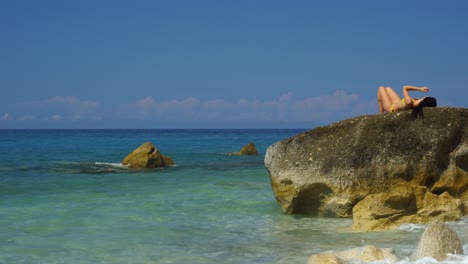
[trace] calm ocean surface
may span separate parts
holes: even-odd
[[[240,263],[306,263],[310,255],[328,250],[344,250],[369,244],[393,248],[404,263],[412,263],[406,260],[416,247],[425,226],[408,225],[399,230],[386,232],[356,233],[350,231],[351,219],[329,219],[286,215],[282,213],[271,190],[269,176],[263,162],[266,149],[273,143],[297,134],[304,130],[0,130],[0,263]],[[119,165],[126,155],[146,141],[151,141],[163,154],[173,158],[177,167],[144,171],[130,171]],[[231,156],[226,153],[238,151],[252,140],[261,154],[257,156]],[[460,236],[468,252],[468,219],[455,223],[450,223]],[[468,263],[467,256],[460,256],[448,263]],[[416,263],[443,263],[424,259]]]

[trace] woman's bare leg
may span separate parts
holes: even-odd
[[[377,96],[379,108],[379,113],[383,113],[384,112],[383,103],[382,103],[380,88],[378,90]]]
[[[391,112],[392,104],[392,102],[387,90],[384,86],[380,86],[378,89],[378,93],[377,96],[378,100],[379,108],[380,113],[387,112]]]
[[[390,87],[386,87],[387,94],[389,95],[391,101],[394,105],[395,107],[399,107],[399,106],[401,99],[399,95]]]

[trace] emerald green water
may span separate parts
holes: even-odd
[[[424,227],[409,225],[399,230],[386,232],[356,233],[349,231],[352,220],[283,215],[271,191],[268,173],[263,164],[263,157],[267,147],[275,142],[296,134],[301,130],[45,130],[6,130],[0,133],[0,263],[306,263],[309,255],[329,250],[342,250],[370,244],[394,248],[402,263],[410,263],[407,258],[415,248]],[[162,153],[174,159],[177,167],[144,171],[131,171],[118,164],[130,151],[146,141],[152,141]],[[251,157],[231,156],[226,153],[237,151],[250,141],[254,141],[261,155]],[[451,223],[466,244],[468,240],[468,224],[465,220],[458,223]],[[467,263],[468,259],[462,255],[455,263]],[[428,261],[419,263],[435,263]]]

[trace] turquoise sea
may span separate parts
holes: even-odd
[[[263,158],[267,148],[273,143],[297,134],[305,130],[207,130],[0,130],[0,263],[201,263],[272,263],[305,264],[311,254],[332,250],[343,250],[370,244],[380,247],[391,247],[402,260],[400,263],[411,263],[408,258],[416,247],[424,228],[420,225],[406,225],[395,231],[360,233],[352,232],[349,228],[353,220],[283,214],[274,197]],[[146,141],[152,142],[162,154],[172,157],[176,167],[152,170],[136,171],[124,168],[120,163],[125,156]],[[468,253],[468,219],[450,224],[459,234]],[[255,143],[260,154],[256,156],[229,156],[251,141]],[[466,256],[453,256],[452,261],[438,262],[428,259],[416,263],[468,263]]]

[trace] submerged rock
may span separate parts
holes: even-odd
[[[315,254],[309,257],[308,264],[342,264],[342,263],[338,257],[332,253],[328,253],[330,252],[326,253]]]
[[[379,248],[375,246],[371,245],[366,246],[352,249],[339,252],[330,251],[325,253],[315,254],[310,257],[307,264],[322,264],[327,263],[332,264],[349,263],[353,263],[357,261],[362,262],[380,261],[384,261],[387,263],[393,263],[399,260],[393,252],[393,249],[387,248]]]
[[[250,142],[250,143],[244,146],[239,152],[234,152],[230,154],[234,155],[258,155],[258,153],[255,144],[252,142]]]
[[[361,212],[360,225],[364,231],[370,227],[362,221],[380,221],[379,225],[373,225],[372,230],[393,228],[395,222],[401,223],[416,220],[412,223],[426,223],[434,218],[446,220],[457,220],[464,212],[464,207],[468,208],[468,108],[427,108],[423,119],[411,120],[410,111],[396,113],[361,116],[310,130],[271,145],[267,150],[264,161],[270,175],[273,192],[283,211],[289,214],[307,214],[336,217],[352,217],[354,207],[362,201],[368,205],[372,204],[373,210],[367,216]],[[401,190],[402,197],[393,194],[398,186],[406,186],[407,190]],[[418,215],[413,218],[405,218],[410,215]],[[430,209],[435,204],[438,209]]]
[[[145,142],[139,147],[134,150],[127,156],[123,159],[122,164],[126,165],[130,168],[136,168],[140,169],[149,168],[155,168],[174,165],[173,160],[169,157],[162,155],[156,147],[150,142]]]
[[[417,248],[412,257],[413,260],[417,260],[426,257],[431,257],[439,261],[445,260],[447,258],[447,254],[453,254],[462,255],[464,254],[461,241],[458,235],[454,230],[444,223],[440,221],[432,221],[428,226],[424,232],[417,247]]]

